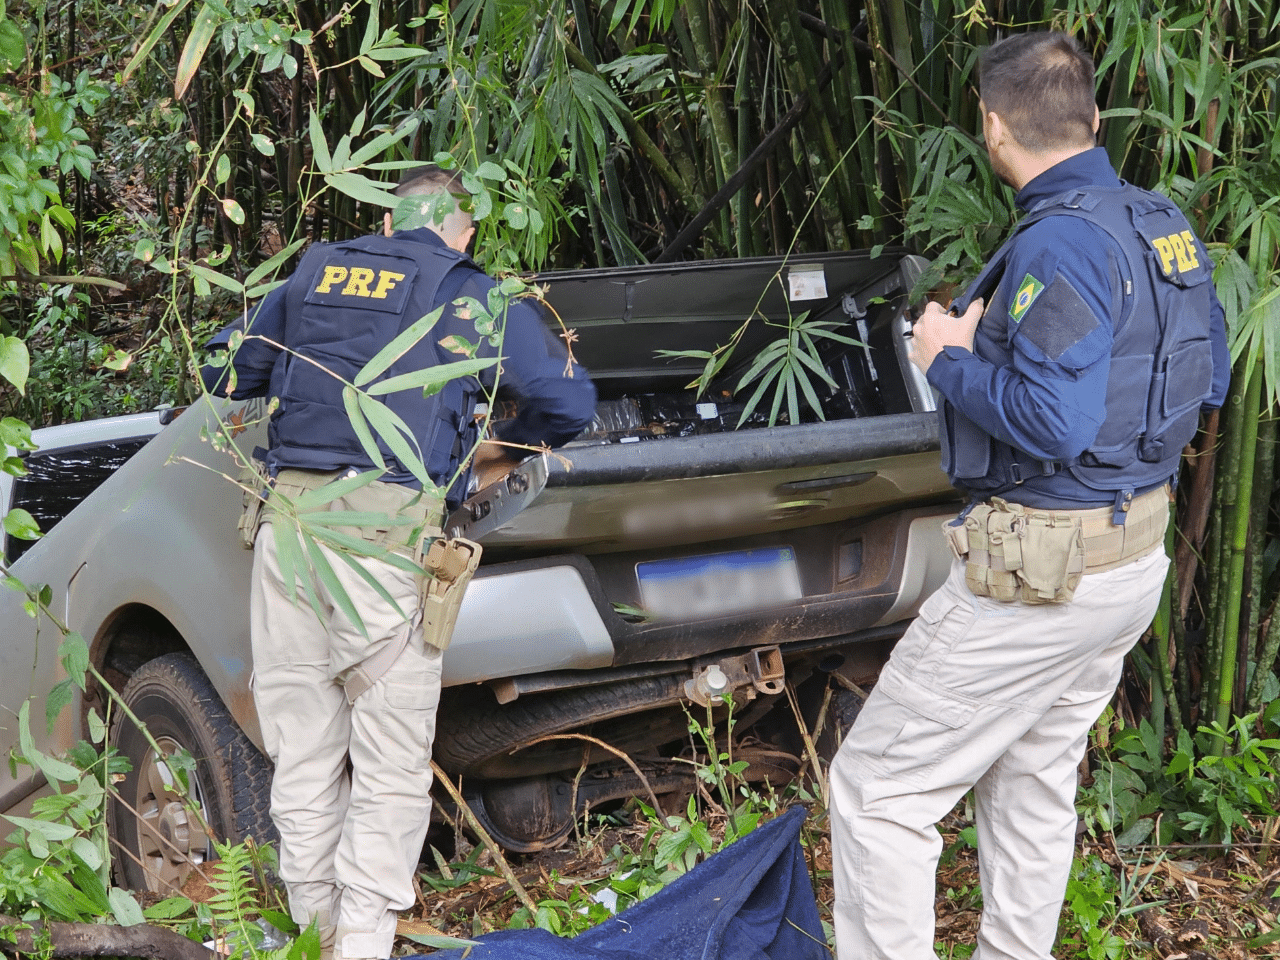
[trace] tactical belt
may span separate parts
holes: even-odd
[[[333,511],[349,511],[383,515],[389,521],[373,526],[335,528],[358,537],[371,544],[412,558],[418,548],[409,536],[417,531],[429,536],[438,534],[442,520],[443,504],[440,498],[404,485],[375,481],[321,506],[316,512]],[[317,471],[287,468],[281,470],[272,485],[273,492],[292,500],[311,491],[319,489],[340,478],[355,476],[356,470]]]
[[[424,570],[419,580],[422,643],[443,650],[448,647],[466,588],[477,569],[481,554],[480,544],[460,537],[446,538],[439,535],[443,506],[441,499],[401,485],[375,481],[325,503],[318,511],[347,511],[385,517],[385,521],[371,526],[335,527],[372,545],[409,557]],[[351,704],[385,674],[408,646],[413,631],[407,631],[397,640],[387,645],[348,672],[342,681],[347,699]],[[345,476],[354,476],[355,470],[322,471],[283,469],[270,485],[272,493],[292,500]],[[246,511],[240,525],[248,546],[252,546],[261,522],[271,518],[270,502],[257,492],[257,484],[246,484]]]
[[[1074,511],[1081,519],[1085,550],[1085,573],[1096,573],[1114,569],[1151,552],[1164,543],[1172,494],[1167,484],[1135,498],[1129,503],[1124,525],[1117,525],[1111,521],[1116,510],[1110,506],[1086,510]]]
[[[954,554],[966,562],[966,582],[973,593],[1006,602],[1059,603],[1069,602],[1082,576],[1115,569],[1155,550],[1163,544],[1171,500],[1169,486],[1163,486],[1129,501],[1124,525],[1113,524],[1113,507],[1042,510],[1007,502],[999,498],[973,506],[958,520],[943,525]]]

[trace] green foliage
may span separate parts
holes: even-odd
[[[622,844],[615,844],[605,858],[611,873],[606,879],[589,883],[562,881],[553,875],[550,886],[565,884],[571,888],[565,898],[546,898],[536,901],[537,911],[532,916],[526,907],[515,911],[508,925],[511,929],[536,926],[560,936],[569,936],[595,925],[614,913],[649,897],[711,855],[754,829],[769,814],[777,813],[776,806],[756,797],[739,806],[734,827],[726,820],[724,836],[716,837],[701,813],[696,796],[691,796],[682,814],[660,818],[651,807],[637,801],[636,808],[650,825],[638,851]],[[715,783],[723,776],[708,766],[698,765],[697,773]],[[455,875],[462,873],[455,865]]]
[[[1061,946],[1074,950],[1091,960],[1120,960],[1127,956],[1127,941],[1114,933],[1118,889],[1114,874],[1103,862],[1095,858],[1083,860],[1078,858],[1073,861],[1071,876],[1068,881],[1063,924],[1059,934]]]
[[[197,913],[216,939],[224,944],[230,960],[317,960],[320,950],[319,934],[315,922],[301,932],[289,917],[277,911],[263,908],[259,888],[263,876],[262,865],[254,859],[255,848],[241,844],[216,844],[219,859],[209,878],[214,894],[209,900],[196,906]]]
[[[808,408],[823,421],[825,416],[815,384],[821,384],[834,391],[838,386],[825,370],[817,341],[824,340],[860,347],[861,342],[837,332],[842,325],[834,321],[809,320],[807,311],[790,317],[785,335],[760,352],[738,382],[735,392],[739,393],[752,382],[759,380],[739,419],[739,427],[751,417],[772,383],[772,402],[767,420],[771,426],[777,422],[780,409],[785,397],[788,424],[801,423],[801,394]]]
[[[545,265],[561,224],[570,217],[560,198],[565,186],[562,168],[585,177],[598,177],[610,134],[622,134],[618,99],[604,82],[569,66],[560,45],[528,46],[530,40],[556,30],[558,10],[544,11],[536,5],[492,4],[471,0],[451,7],[433,6],[421,26],[432,25],[434,38],[387,78],[374,103],[387,111],[390,123],[421,121],[422,154],[448,168],[462,168],[477,225],[476,256],[490,271],[537,267]]]
[[[209,878],[216,895],[196,908],[186,897],[172,897],[144,909],[132,893],[111,885],[111,851],[106,830],[106,805],[128,763],[106,747],[108,724],[91,708],[86,717],[93,743],[81,741],[64,759],[40,750],[30,731],[29,700],[18,711],[19,748],[9,757],[12,777],[21,763],[33,767],[49,785],[51,793],[34,798],[29,816],[3,815],[16,828],[5,839],[9,847],[0,857],[0,911],[27,920],[96,923],[111,921],[124,927],[144,923],[175,925],[196,940],[215,936],[231,946],[230,956],[258,960],[318,960],[319,942],[314,927],[276,950],[261,949],[270,924],[296,932],[288,918],[261,902],[267,871],[277,869],[272,851],[245,844],[217,844],[220,862]],[[83,638],[59,625],[65,635],[57,654],[69,676],[60,687],[86,687],[86,671],[91,672],[119,708],[128,712],[118,695],[92,667]],[[196,761],[184,751],[166,758],[177,794],[186,795]],[[32,591],[33,602],[48,614],[44,591]],[[51,728],[58,712],[52,698],[46,715]],[[195,824],[203,823],[198,809],[188,810]]]
[[[947,125],[929,130],[911,141],[914,146],[915,174],[911,191],[912,200],[905,218],[905,235],[908,240],[917,240],[932,251],[931,263],[917,282],[913,297],[920,298],[943,282],[971,276],[1007,234],[1014,215],[1009,193],[998,185],[982,148],[970,137]]]
[[[861,9],[819,0],[802,23],[795,5],[634,0],[516,4],[469,0],[428,9],[359,1],[327,23],[305,21],[305,6],[269,0],[180,0],[170,5],[79,5],[81,48],[53,52],[44,3],[9,4],[0,19],[0,277],[59,261],[128,281],[138,299],[137,340],[124,351],[101,328],[105,307],[60,281],[10,299],[0,342],[0,375],[18,390],[11,411],[39,423],[182,400],[191,360],[209,329],[250,307],[288,270],[304,242],[368,231],[394,203],[383,183],[405,165],[429,156],[464,169],[478,221],[481,260],[494,269],[635,262],[657,254],[802,97],[810,106],[683,256],[749,255],[909,241],[935,257],[920,290],[969,278],[1003,235],[1012,215],[1009,192],[994,179],[976,140],[975,49],[999,29],[1023,29],[1037,12],[981,4],[914,7],[895,0]],[[1212,246],[1240,375],[1265,377],[1264,397],[1275,398],[1280,380],[1277,58],[1260,44],[1280,23],[1274,0],[1148,9],[1130,1],[1072,0],[1045,15],[1083,37],[1099,57],[1104,144],[1129,181],[1162,187],[1188,210]],[[1180,737],[1165,757],[1162,719],[1123,733],[1081,803],[1095,829],[1118,829],[1121,846],[1151,840],[1237,839],[1253,818],[1273,813],[1275,744],[1239,720]],[[713,795],[735,834],[749,828],[768,805],[738,781],[740,765],[714,735],[699,732],[709,760],[697,770],[703,790],[682,814],[652,825],[642,855],[618,852],[620,895],[648,893],[719,843],[705,825]],[[84,844],[97,842],[82,815],[98,801],[82,775],[62,782],[74,832],[28,823],[2,871],[22,897],[88,915],[71,893],[41,893],[78,868],[63,847],[78,846],[83,869],[96,870]],[[821,416],[814,346],[825,334],[800,314],[737,382],[795,422],[804,403]],[[1107,877],[1082,863],[1073,878],[1072,906],[1089,920],[1071,935],[1092,958],[1114,950]],[[363,381],[351,385],[352,404],[368,447],[379,439],[420,463],[404,428]],[[576,888],[565,901],[545,901],[529,922],[571,930],[588,894]],[[30,432],[5,419],[0,436],[18,449],[30,449]],[[704,381],[726,369],[732,350],[705,352]],[[132,915],[104,886],[98,915]],[[1262,685],[1273,670],[1274,652],[1246,670]],[[48,718],[72,699],[70,682],[45,706]],[[341,532],[316,522],[308,536],[337,544]],[[1255,591],[1260,603],[1275,603],[1274,573]],[[1221,635],[1235,638],[1241,617],[1223,612]],[[110,210],[93,213],[89,176]],[[95,762],[81,750],[72,766],[87,772]],[[478,320],[476,341],[501,334]],[[29,530],[23,516],[11,516],[9,532]],[[439,384],[422,378],[402,388],[431,390]],[[27,753],[60,777],[71,771]],[[71,218],[74,194],[88,222]],[[313,554],[299,540],[296,567]]]
[[[647,829],[638,849],[617,842],[604,858],[610,870],[607,878],[587,882],[551,875],[549,888],[568,887],[564,896],[545,896],[536,900],[533,912],[524,906],[512,913],[508,928],[539,927],[559,936],[571,936],[654,894],[713,854],[754,830],[760,823],[780,812],[781,804],[774,794],[763,796],[741,781],[748,763],[734,759],[729,745],[733,722],[731,710],[725,716],[722,737],[717,737],[717,723],[709,709],[705,724],[690,716],[689,730],[692,738],[706,750],[705,756],[690,761],[701,788],[690,795],[682,812],[661,816],[650,806],[637,800],[633,806]],[[462,863],[449,864],[433,849],[438,870],[421,875],[423,882],[438,892],[457,888],[494,872],[475,865],[481,848],[474,848]],[[709,800],[712,790],[721,803]],[[717,808],[713,816],[707,807]]]
[[[0,86],[0,278],[12,278],[19,266],[29,274],[40,274],[42,259],[61,260],[64,248],[61,230],[73,229],[76,220],[64,205],[54,177],[72,172],[88,177],[95,155],[80,117],[92,117],[108,92],[84,70],[68,81],[46,71],[48,65],[39,48],[32,49],[28,32],[34,33],[34,24],[25,24],[15,16],[28,11],[21,7],[11,11],[0,8],[0,64],[8,78]]]
[[[1141,897],[1165,856],[1162,852],[1153,864],[1144,866],[1140,859],[1132,865],[1124,863],[1116,871],[1096,855],[1074,859],[1068,882],[1057,947],[1060,954],[1097,960],[1121,960],[1131,955],[1128,939],[1117,932],[1118,925],[1125,919],[1143,910],[1161,906],[1165,900],[1144,901]]]
[[[508,929],[524,929],[530,927],[542,929],[557,936],[568,937],[585,931],[609,918],[612,914],[608,907],[577,882],[569,882],[570,889],[565,899],[547,898],[536,901],[536,910],[531,916],[527,907],[522,907],[514,912],[507,925]],[[564,882],[553,872],[547,884],[553,888]]]
[[[1280,739],[1258,737],[1255,732],[1257,714],[1237,718],[1228,731],[1215,724],[1201,727],[1195,739],[1187,730],[1180,731],[1171,758],[1165,763],[1163,739],[1146,719],[1136,728],[1127,728],[1113,739],[1114,758],[1102,755],[1092,784],[1082,792],[1079,803],[1083,820],[1093,829],[1115,832],[1117,845],[1127,847],[1152,842],[1163,846],[1173,842],[1207,842],[1229,844],[1254,831],[1250,819],[1277,816],[1277,761]]]
[[[105,739],[105,725],[92,723],[96,745],[82,744],[65,760],[49,756],[36,747],[30,731],[29,702],[24,702],[19,711],[20,751],[10,763],[27,763],[39,771],[53,788],[53,793],[33,800],[30,817],[6,815],[5,819],[18,828],[5,839],[12,845],[0,858],[0,905],[5,913],[70,921],[93,921],[105,916],[132,917],[137,904],[127,892],[110,887],[110,867],[104,815],[109,777],[119,766],[99,751]]]
[[[749,421],[765,398],[771,399],[766,421],[771,426],[778,424],[785,401],[787,424],[801,423],[806,408],[821,420],[826,419],[819,391],[835,391],[839,387],[826,371],[820,351],[819,340],[862,347],[862,342],[839,332],[845,325],[837,321],[810,319],[808,310],[788,315],[786,325],[750,317],[721,345],[712,350],[655,350],[656,356],[704,361],[703,371],[690,386],[700,394],[707,393],[714,381],[733,360],[744,334],[754,321],[785,331],[745,363],[746,369],[737,380],[732,393],[741,396],[751,384],[755,384],[738,419],[738,427]],[[774,279],[783,283],[781,271]]]

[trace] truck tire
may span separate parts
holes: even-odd
[[[686,734],[687,718],[678,705],[683,693],[683,676],[672,674],[523,696],[505,705],[498,704],[488,689],[472,686],[446,690],[439,709],[434,754],[439,765],[451,774],[490,779],[522,778],[578,769],[587,748],[591,750],[589,763],[618,758],[579,739],[547,741],[527,749],[523,746],[546,735],[575,732],[589,735],[627,753],[670,742]]]
[[[123,886],[168,896],[177,893],[190,872],[217,856],[211,837],[235,843],[250,836],[260,844],[275,840],[277,835],[268,815],[272,766],[237,726],[193,655],[173,652],[147,662],[134,673],[122,692],[123,700],[146,727],[166,757],[184,747],[197,761],[189,795],[198,817],[183,802],[175,787],[174,773],[156,753],[133,721],[121,713],[112,725],[111,743],[131,765],[109,803],[108,826],[114,841],[116,879]]]

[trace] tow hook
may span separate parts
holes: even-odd
[[[757,694],[775,695],[782,691],[785,683],[785,671],[781,652],[777,646],[755,648],[743,655],[695,665],[692,677],[684,683],[685,694],[688,699],[704,707],[723,702],[728,698],[740,703],[754,699]]]

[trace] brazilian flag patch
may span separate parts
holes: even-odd
[[[1015,323],[1020,323],[1027,312],[1043,290],[1045,289],[1044,284],[1028,273],[1021,282],[1013,299],[1010,310],[1010,315]]]

